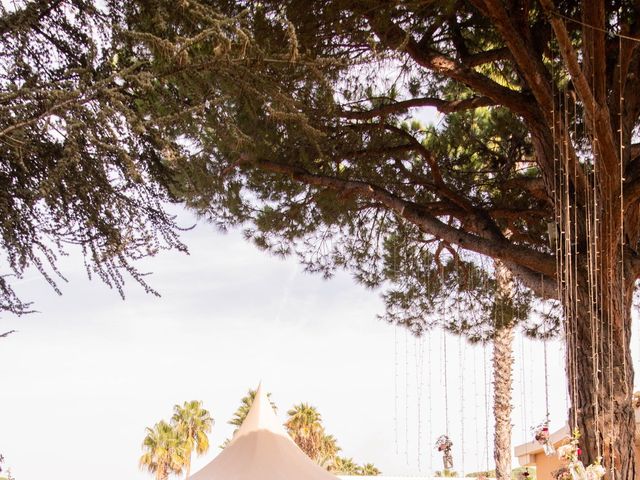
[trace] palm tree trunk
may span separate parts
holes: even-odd
[[[494,444],[494,454],[497,480],[511,480],[511,433],[512,428],[511,421],[512,406],[511,402],[513,351],[514,327],[508,326],[499,329],[495,335],[492,361],[494,372],[494,415],[495,421]]]
[[[493,409],[495,422],[494,441],[494,455],[497,480],[511,480],[511,437],[512,429],[511,420],[512,406],[511,402],[513,355],[513,343],[515,330],[513,320],[513,311],[510,307],[513,292],[511,274],[500,262],[495,262],[498,289],[496,293],[496,298],[494,316],[496,322],[493,343],[493,353],[492,360],[494,375],[494,405]]]
[[[187,431],[186,455],[185,462],[186,469],[186,473],[185,480],[188,480],[190,473],[191,460],[192,456],[193,446],[192,442],[194,437],[194,433],[190,426]]]

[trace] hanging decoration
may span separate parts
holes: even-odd
[[[443,353],[442,358],[443,364],[442,375],[443,373],[444,391],[445,415],[445,434],[439,437],[436,442],[436,448],[438,451],[443,453],[443,466],[445,470],[449,470],[453,468],[453,460],[451,450],[453,444],[449,437],[449,428],[448,377],[447,367],[448,363],[447,352],[447,340],[445,332],[443,328],[442,333],[442,339]]]
[[[449,470],[453,468],[453,460],[451,451],[453,444],[447,435],[441,435],[436,442],[436,448],[438,451],[443,453],[443,466],[445,470]]]
[[[533,432],[535,440],[543,447],[544,452],[547,456],[555,454],[556,450],[553,445],[550,439],[549,423],[546,419],[544,422],[533,428]]]
[[[558,457],[569,462],[567,467],[572,479],[575,480],[587,480],[586,474],[586,470],[582,462],[579,458],[581,454],[581,450],[579,447],[577,439],[574,434],[574,438],[567,444],[558,448]]]
[[[519,480],[530,480],[530,476],[531,477],[529,470],[528,472],[528,467],[525,467],[525,470],[521,472],[519,476]]]
[[[579,458],[582,452],[579,446],[580,431],[575,429],[570,443],[559,447],[557,451],[559,458],[568,461],[567,470],[570,476],[566,477],[566,472],[560,472],[560,475],[555,478],[564,480],[569,477],[572,480],[599,480],[604,477],[606,472],[604,467],[602,466],[600,457],[593,463],[586,468]]]
[[[597,461],[590,465],[586,468],[587,480],[598,480],[604,477],[606,471],[604,467],[601,463],[601,460],[597,460]]]
[[[460,375],[459,386],[460,410],[460,450],[459,448],[460,458],[459,467],[461,476],[464,476],[465,466],[465,454],[464,450],[465,428],[465,399],[464,395],[465,391],[464,364],[464,359],[462,337],[458,336],[458,349],[459,357],[458,362]]]

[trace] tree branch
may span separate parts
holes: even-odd
[[[472,0],[472,3],[490,19],[504,40],[527,85],[530,87],[543,115],[546,119],[545,130],[550,125],[559,132],[564,132],[561,116],[553,114],[555,107],[555,101],[551,84],[551,79],[541,58],[531,47],[529,43],[516,26],[512,19],[512,15],[506,9],[502,0]],[[582,192],[587,184],[582,169],[576,169],[577,178],[571,180],[576,183],[576,190]],[[577,159],[572,143],[568,141],[569,156],[572,163],[577,164]],[[548,167],[545,162],[541,159],[541,166]]]
[[[524,189],[533,197],[551,204],[551,199],[549,196],[545,187],[543,178],[539,177],[518,177],[507,180],[503,185],[507,188]]]
[[[541,299],[558,299],[558,294],[557,284],[555,278],[543,275],[526,267],[510,262],[503,262],[511,272],[521,280],[526,287],[530,289]]]
[[[474,67],[501,60],[506,60],[511,58],[509,50],[510,49],[503,47],[493,49],[473,54],[468,55],[462,58],[462,63],[468,67]]]
[[[342,118],[358,120],[366,120],[386,115],[407,112],[410,108],[425,107],[433,107],[442,113],[450,113],[487,106],[496,105],[493,101],[487,97],[471,97],[473,98],[448,101],[436,98],[418,98],[387,104],[370,110],[362,111],[344,111],[339,114]]]
[[[31,28],[46,16],[53,10],[57,8],[64,0],[37,0],[39,1],[29,2],[24,8],[0,18],[0,37],[10,32],[23,28]]]
[[[555,10],[552,0],[539,0],[547,14],[559,44],[560,51],[577,93],[583,104],[586,120],[586,125],[597,140],[594,145],[603,164],[603,171],[611,180],[619,178],[619,166],[616,153],[617,149],[610,120],[610,113],[606,102],[599,103],[593,92],[585,75],[580,66],[579,61],[564,23],[560,17],[555,14]],[[616,191],[609,192],[612,197],[616,197]],[[611,183],[615,185],[616,181]]]
[[[448,77],[464,84],[495,102],[496,104],[503,105],[516,114],[521,116],[533,124],[542,125],[544,122],[537,107],[523,94],[505,87],[477,72],[472,68],[458,62],[424,45],[420,45],[409,34],[388,18],[383,19],[372,13],[366,13],[365,15],[372,29],[385,45],[393,49],[404,51],[419,65]]]
[[[301,167],[288,164],[284,164],[263,159],[252,161],[258,167],[264,170],[280,174],[285,174],[296,180],[313,186],[327,188],[335,191],[353,193],[365,198],[377,201],[401,217],[417,226],[423,232],[437,237],[451,244],[455,244],[462,248],[519,265],[539,274],[543,274],[553,278],[556,273],[556,264],[554,258],[547,254],[513,244],[505,239],[488,239],[448,225],[437,218],[427,213],[417,204],[404,200],[382,188],[362,181],[346,180],[337,177],[314,174]]]
[[[507,45],[515,61],[520,68],[520,72],[525,78],[542,110],[544,116],[550,118],[554,103],[551,88],[546,70],[540,58],[538,58],[515,27],[510,16],[501,0],[472,0],[473,4],[486,15],[490,18]]]

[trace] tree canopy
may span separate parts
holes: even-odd
[[[135,2],[72,0],[65,2],[32,2],[5,13],[2,22],[2,125],[2,244],[10,271],[19,275],[31,264],[46,274],[66,242],[82,244],[89,267],[120,289],[123,269],[142,281],[130,261],[164,246],[182,248],[161,201],[180,200],[222,228],[241,226],[256,245],[280,254],[297,253],[309,270],[329,275],[337,268],[346,268],[369,287],[387,283],[387,318],[418,333],[437,322],[482,338],[492,335],[500,309],[511,309],[519,319],[528,316],[532,298],[554,298],[562,308],[562,328],[568,344],[567,370],[571,379],[572,423],[583,431],[585,458],[591,462],[604,453],[621,478],[634,479],[632,372],[629,344],[631,299],[639,273],[640,207],[639,148],[633,144],[640,108],[639,6],[627,1],[440,0],[395,2],[346,0],[266,2],[180,0]],[[517,279],[518,294],[496,302],[495,270],[491,259],[501,261]],[[22,307],[3,276],[4,302],[17,311]],[[421,121],[430,107],[445,116],[435,127]],[[607,424],[599,410],[612,413]]]
[[[348,268],[368,287],[390,280],[396,286],[387,293],[387,319],[408,324],[416,331],[424,330],[430,312],[474,311],[479,314],[451,328],[470,331],[469,320],[484,324],[494,291],[490,269],[466,259],[453,238],[429,234],[389,206],[389,199],[371,198],[370,185],[404,203],[431,205],[436,222],[448,217],[448,232],[464,231],[462,211],[452,193],[470,182],[477,186],[466,206],[479,201],[493,215],[514,222],[521,212],[541,201],[527,198],[517,185],[507,195],[496,188],[511,172],[503,165],[527,153],[526,131],[506,109],[482,109],[493,102],[477,100],[470,89],[439,81],[451,103],[431,99],[407,102],[404,97],[422,97],[430,88],[431,73],[414,69],[381,43],[355,5],[318,2],[314,12],[293,1],[284,10],[276,3],[174,4],[152,1],[141,5],[110,3],[102,9],[87,1],[74,1],[64,7],[37,2],[6,16],[5,91],[7,161],[16,190],[7,190],[3,246],[13,274],[21,275],[29,265],[37,267],[54,286],[56,256],[69,243],[82,245],[89,269],[122,292],[122,269],[143,281],[131,261],[165,246],[181,248],[173,221],[164,211],[162,201],[182,200],[222,228],[241,225],[258,246],[283,255],[296,251],[308,269],[330,275],[335,268]],[[452,114],[444,130],[405,120],[419,106],[434,106]],[[447,165],[439,167],[437,189],[432,189],[428,160],[446,158]],[[540,211],[534,215],[537,242],[544,244],[546,228]],[[25,309],[4,279],[9,310]],[[35,165],[19,170],[26,153],[33,155]],[[494,168],[482,165],[488,142]],[[294,178],[303,171],[319,177],[309,182]],[[38,137],[27,148],[19,135]],[[518,305],[519,318],[526,318],[526,301]],[[428,21],[438,25],[448,9]],[[315,16],[323,19],[323,25],[312,25]],[[328,35],[339,24],[341,35]],[[39,149],[54,157],[46,162]],[[386,78],[375,78],[380,67]]]
[[[209,447],[209,440],[208,435],[211,431],[214,421],[209,411],[202,407],[202,401],[185,401],[182,405],[174,405],[173,414],[169,422],[162,420],[155,424],[152,428],[147,427],[142,446],[144,452],[139,461],[139,467],[154,473],[157,480],[167,480],[170,475],[179,475],[186,469],[186,480],[190,476],[192,453],[199,455],[205,454]]]

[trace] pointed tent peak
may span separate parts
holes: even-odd
[[[263,395],[262,382],[262,380],[260,380],[258,385],[256,391],[254,398],[256,398],[262,395]]]
[[[279,422],[266,392],[262,385],[262,382],[260,382],[250,409],[244,421],[234,436],[232,442],[240,437],[259,430],[267,430],[275,434],[284,436],[288,438],[288,435],[282,424]]]
[[[288,479],[323,480],[337,480],[339,479],[312,461],[287,434],[286,430],[278,420],[265,389],[260,384],[255,392],[253,402],[245,420],[232,440],[216,458],[190,478],[194,480],[265,480]]]

